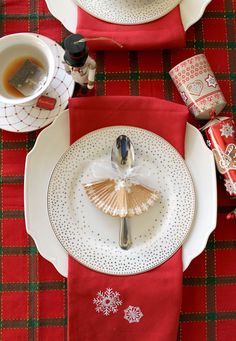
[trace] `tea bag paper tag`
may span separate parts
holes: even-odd
[[[47,76],[45,72],[42,68],[28,60],[27,59],[24,63],[17,71],[9,81],[9,83],[25,96],[30,96],[39,91],[44,85],[46,81],[46,76]]]

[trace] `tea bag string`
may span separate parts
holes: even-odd
[[[79,40],[73,43],[76,44],[77,46],[77,44],[89,41],[100,40],[109,40],[113,42],[115,44],[121,48],[123,48],[123,45],[117,41],[112,38],[106,37],[98,37],[94,38],[82,38]]]

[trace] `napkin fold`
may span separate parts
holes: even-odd
[[[109,23],[98,19],[89,14],[79,7],[77,10],[77,28],[76,32],[82,34],[84,37],[89,38],[108,37],[118,42],[123,45],[123,50],[143,50],[177,48],[181,48],[185,46],[185,33],[181,18],[180,7],[178,6],[163,17],[148,23],[136,25],[122,25]],[[116,50],[121,48],[113,42],[108,40],[101,40],[97,41],[88,41],[88,45],[91,50]]]
[[[181,305],[182,283],[182,249],[180,248],[171,258],[158,267],[145,273],[129,276],[115,276],[99,273],[87,268],[69,256],[68,261],[68,341],[74,341],[121,341],[135,340],[150,341],[175,341],[177,336],[179,314]],[[116,125],[128,125],[147,129],[163,137],[175,147],[182,156],[184,154],[185,129],[188,116],[188,112],[185,106],[150,97],[112,97],[74,98],[69,100],[70,122],[70,142],[72,143],[82,136],[94,130],[104,127]]]

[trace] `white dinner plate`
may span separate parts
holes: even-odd
[[[50,12],[64,25],[66,29],[73,33],[76,33],[77,21],[77,5],[74,0],[63,0],[59,2],[56,0],[46,0],[46,2]],[[191,26],[199,20],[202,16],[207,6],[212,0],[182,0],[180,4],[180,9],[182,21],[185,31]]]
[[[41,109],[36,106],[37,99],[33,100],[30,104],[20,105],[5,105],[4,103],[0,103],[0,128],[8,131],[17,132],[30,132],[44,127],[52,122],[60,113],[64,111],[68,104],[68,100],[73,94],[75,84],[71,76],[65,71],[63,63],[64,51],[62,47],[50,38],[38,34],[30,33],[24,33],[27,34],[37,36],[47,44],[51,49],[54,56],[56,65],[53,79],[49,87],[44,94],[45,95],[56,99],[56,104],[53,110],[49,110]]]
[[[68,254],[57,239],[50,224],[47,211],[47,191],[50,177],[55,166],[62,155],[69,147],[69,115],[68,110],[63,113],[48,127],[41,132],[32,151],[27,155],[25,171],[25,186],[24,191],[26,230],[32,236],[41,255],[53,264],[60,274],[67,277],[68,271]],[[199,131],[188,123],[186,131],[185,148],[185,160],[191,174],[193,180],[196,198],[196,209],[193,223],[189,234],[183,245],[183,268],[186,269],[192,260],[203,251],[207,242],[209,235],[214,229],[216,225],[217,202],[216,201],[216,179],[214,159],[212,153],[206,145]]]
[[[92,269],[103,273],[115,275],[129,275],[141,273],[157,267],[171,257],[182,245],[191,227],[195,208],[195,194],[192,179],[184,160],[174,147],[161,137],[149,131],[140,128],[125,126],[115,126],[96,130],[83,136],[70,146],[57,163],[50,179],[48,190],[48,214],[51,225],[58,239],[69,254],[84,265]],[[139,216],[133,216],[128,222],[132,237],[132,247],[124,251],[118,244],[119,237],[120,218],[108,215],[97,209],[87,196],[83,184],[91,182],[93,162],[110,166],[111,150],[114,142],[121,134],[129,137],[134,145],[136,165],[144,166],[150,172],[149,179],[150,186],[158,191],[159,199],[148,211]]]

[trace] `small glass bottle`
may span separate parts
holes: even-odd
[[[65,38],[64,43],[65,52],[64,57],[64,65],[66,72],[71,74],[74,81],[80,85],[80,94],[85,95],[94,87],[96,70],[96,64],[95,60],[90,57],[88,53],[88,48],[86,43],[86,39],[82,35],[78,34],[72,34]]]

